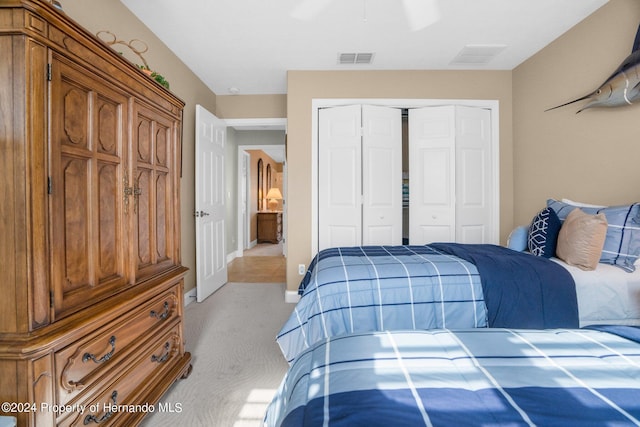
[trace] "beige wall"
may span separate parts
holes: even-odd
[[[609,76],[630,51],[640,18],[640,3],[635,0],[612,0],[593,15],[513,71],[460,72],[450,71],[392,71],[358,72],[289,71],[287,95],[216,96],[158,39],[117,0],[62,0],[65,12],[91,32],[109,30],[123,40],[142,39],[150,46],[145,60],[167,78],[174,93],[186,102],[183,130],[182,227],[183,262],[190,270],[184,287],[188,290],[195,286],[194,162],[194,145],[195,105],[200,104],[222,118],[288,118],[288,254],[287,280],[290,291],[298,286],[297,264],[310,262],[311,180],[311,99],[316,98],[422,98],[497,99],[500,103],[500,185],[501,189],[500,234],[503,241],[514,224],[527,223],[548,197],[567,197],[595,203],[615,204],[638,200],[640,145],[636,123],[640,107],[588,110],[576,115],[579,104],[544,113],[545,109],[590,92]]]
[[[311,259],[311,160],[312,98],[345,98],[440,99],[467,99],[498,100],[500,112],[500,232],[503,241],[512,227],[513,210],[512,127],[512,73],[507,71],[300,71],[288,71],[287,117],[288,121],[287,152],[288,176],[288,229],[287,290],[296,290],[300,280],[297,270],[298,263],[308,265]]]
[[[640,168],[637,163],[640,158],[640,105],[615,108],[590,109],[575,114],[585,101],[551,111],[545,110],[591,92],[606,80],[631,51],[640,18],[640,3],[636,0],[612,0],[581,23],[513,71],[514,92],[514,223],[527,224],[549,197],[570,199],[598,204],[622,204],[640,200]]]
[[[217,96],[216,115],[221,118],[247,119],[258,118],[282,118],[286,117],[286,95],[281,94],[279,95],[233,95]]]
[[[143,55],[150,67],[160,73],[169,81],[172,92],[186,103],[183,116],[183,156],[182,160],[183,172],[181,183],[181,201],[182,263],[190,269],[185,279],[185,291],[195,287],[195,220],[193,214],[195,210],[194,150],[195,140],[195,105],[200,104],[210,111],[216,113],[216,95],[212,92],[145,26],[119,1],[109,0],[61,0],[65,13],[93,34],[103,30],[108,30],[117,36],[118,40],[129,41],[135,39],[143,40],[148,46],[148,51]],[[125,57],[135,63],[141,63],[140,59],[125,46],[117,46],[116,50],[123,53]]]

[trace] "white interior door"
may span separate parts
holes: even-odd
[[[492,216],[494,197],[492,178],[491,125],[491,113],[488,109],[457,106],[456,112],[456,207],[457,241],[464,243],[494,243],[492,226],[494,222]]]
[[[362,178],[361,165],[362,160],[361,145],[361,105],[353,105],[319,110],[319,141],[318,166],[319,170],[318,193],[318,250],[339,246],[357,246],[361,244],[362,238],[361,215],[361,182]]]
[[[420,245],[435,242],[451,242],[455,241],[455,142],[455,106],[444,106],[440,107],[429,107],[409,110],[409,244]]]
[[[363,178],[362,245],[402,245],[402,109],[367,105],[362,105],[362,174]]]
[[[224,171],[225,163],[224,159],[226,139],[226,126],[224,121],[219,119],[200,105],[196,105],[196,139],[195,143],[196,163],[196,198],[195,202],[196,210],[196,243],[197,301],[202,302],[217,289],[227,282],[227,269],[225,245],[225,192]]]

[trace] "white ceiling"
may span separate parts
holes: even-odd
[[[148,27],[217,95],[229,95],[235,88],[239,94],[283,94],[287,92],[286,70],[349,70],[466,69],[511,70],[607,2],[608,0],[242,0],[120,0]],[[468,45],[497,50],[497,54],[486,64],[452,64],[452,60]],[[405,15],[405,3],[428,7],[425,17],[435,22],[425,28],[415,30],[410,18],[416,18],[419,14]],[[367,65],[338,65],[338,53],[374,53],[373,62]]]

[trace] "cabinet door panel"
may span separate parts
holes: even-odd
[[[153,227],[151,221],[152,210],[151,208],[150,195],[152,194],[151,179],[152,170],[139,167],[136,176],[136,187],[139,193],[136,203],[137,236],[138,240],[137,250],[138,270],[152,264],[152,243]]]
[[[86,307],[128,285],[131,276],[127,271],[127,234],[124,229],[123,184],[126,154],[124,120],[127,115],[127,98],[114,89],[98,83],[81,68],[72,66],[62,57],[53,56],[52,67],[50,124],[52,136],[50,159],[51,198],[50,225],[51,234],[52,284],[55,318],[60,318]]]
[[[155,164],[160,168],[169,168],[169,149],[171,145],[170,141],[171,137],[171,128],[160,125],[157,129],[155,140]]]
[[[174,154],[179,147],[176,133],[177,125],[172,119],[159,112],[136,104],[135,116],[136,120],[135,133],[133,139],[133,149],[136,154],[135,161],[136,214],[135,220],[137,243],[137,254],[136,279],[140,280],[172,266],[178,265],[174,227],[175,220],[179,222],[178,207],[175,203],[177,188],[175,170],[176,166]]]
[[[97,212],[98,218],[98,253],[99,265],[98,277],[100,282],[119,275],[122,255],[118,249],[119,239],[118,231],[123,227],[120,219],[118,209],[119,195],[122,191],[120,187],[121,182],[118,178],[118,164],[111,163],[103,161],[98,161],[98,193],[100,210]]]
[[[156,248],[156,257],[159,262],[163,261],[169,258],[167,251],[167,244],[168,232],[170,232],[170,225],[167,220],[170,208],[167,202],[170,198],[170,194],[167,194],[168,190],[170,187],[168,178],[168,174],[161,171],[157,171],[156,178],[155,193],[156,191]]]
[[[97,150],[101,153],[117,156],[119,147],[117,143],[119,138],[118,131],[118,122],[120,118],[118,114],[119,106],[110,100],[103,97],[98,97],[98,117]]]
[[[137,158],[138,164],[144,164],[151,165],[151,146],[152,140],[151,136],[153,132],[152,125],[153,127],[153,120],[142,115],[138,115],[137,129],[136,148]]]
[[[64,132],[60,136],[60,142],[65,145],[69,145],[80,148],[88,149],[88,143],[87,139],[89,132],[89,112],[88,105],[90,101],[91,93],[91,88],[81,86],[77,85],[75,81],[62,80],[62,90],[64,95],[63,102],[63,107],[61,111],[64,128]]]
[[[88,184],[90,172],[89,159],[79,159],[62,155],[63,174],[62,187],[64,194],[64,204],[63,208],[64,216],[64,222],[61,230],[64,234],[64,266],[62,288],[66,293],[91,284],[90,269],[90,259],[87,255],[90,251],[91,226],[88,215],[90,211],[90,194]],[[54,235],[59,231],[54,229]]]

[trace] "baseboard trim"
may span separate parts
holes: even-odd
[[[197,300],[197,292],[196,288],[192,288],[192,289],[184,293],[184,307]]]
[[[228,264],[234,260],[236,258],[237,252],[232,252],[228,254],[227,254],[226,258],[227,264]]]
[[[285,293],[285,302],[288,303],[297,303],[300,299],[300,295],[295,291],[286,290]]]

